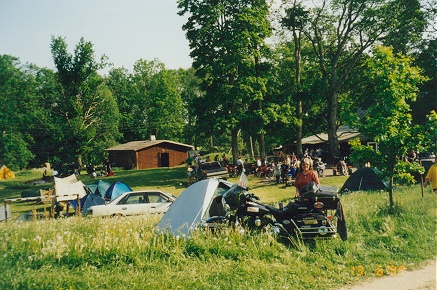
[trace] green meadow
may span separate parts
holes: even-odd
[[[280,241],[266,233],[236,232],[231,229],[213,234],[199,230],[187,239],[154,233],[154,228],[161,216],[140,216],[124,218],[91,218],[75,217],[18,222],[10,221],[0,223],[0,250],[1,264],[0,289],[333,289],[370,278],[393,275],[416,268],[432,259],[436,259],[436,223],[437,197],[428,190],[422,195],[419,184],[407,187],[397,187],[394,193],[395,207],[389,208],[388,192],[357,192],[341,196],[349,232],[349,239],[343,242],[340,238],[307,240],[292,238],[288,241]],[[159,189],[178,195],[186,188],[185,167],[166,169],[140,170],[115,170],[115,176],[101,178],[110,182],[123,181],[134,189]],[[21,191],[45,189],[51,184],[36,184],[31,182],[40,178],[42,174],[39,170],[16,172],[16,179],[0,181],[0,201],[9,198],[20,197]],[[280,202],[287,202],[294,194],[294,188],[274,184],[274,180],[260,179],[249,176],[249,185],[262,202],[276,205]],[[47,210],[46,205],[31,203],[11,204],[13,217],[30,210],[38,211]],[[341,187],[347,178],[342,176],[321,178],[322,184]],[[96,181],[88,176],[80,176],[86,185]]]

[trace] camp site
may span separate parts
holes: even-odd
[[[248,1],[244,0],[110,1],[13,1],[1,1],[0,95],[0,289],[209,289],[349,289],[369,280],[399,277],[437,260],[436,235],[437,188],[434,157],[437,152],[436,38],[437,0],[392,0]]]
[[[380,212],[389,210],[386,190],[360,190],[342,195],[350,236],[346,244],[338,238],[330,240],[291,240],[287,243],[276,241],[267,233],[242,234],[231,230],[222,233],[192,232],[187,240],[177,235],[160,235],[154,230],[163,215],[143,215],[128,217],[91,218],[74,214],[73,206],[69,209],[72,215],[61,215],[53,219],[32,214],[33,219],[1,221],[3,244],[10,245],[1,251],[4,258],[2,285],[29,285],[37,289],[56,287],[79,289],[90,287],[99,288],[110,285],[124,289],[126,285],[138,285],[137,289],[151,289],[165,282],[170,288],[213,287],[226,288],[227,282],[216,278],[220,273],[233,271],[238,268],[241,284],[259,274],[255,269],[274,269],[266,272],[262,270],[264,279],[260,283],[268,283],[269,287],[279,287],[279,283],[294,283],[298,279],[300,286],[295,289],[318,288],[325,284],[334,289],[346,283],[353,283],[368,278],[389,275],[402,275],[402,271],[414,269],[433,257],[435,245],[433,238],[435,197],[429,192],[422,197],[420,185],[398,188],[396,196],[399,203],[395,209],[403,215],[394,215],[388,221],[384,214],[374,216],[375,208]],[[123,183],[135,190],[158,189],[178,195],[189,187],[185,178],[185,166],[180,167],[134,170],[115,169],[115,175],[95,179],[85,174],[67,183],[69,188],[73,188],[77,182],[90,185],[94,195],[104,195],[112,185]],[[273,204],[290,200],[293,190],[292,186],[276,185],[273,179],[259,178],[248,174],[249,184],[261,200]],[[38,212],[48,216],[51,203],[42,204],[33,202],[11,203],[12,217],[17,218],[20,211]],[[321,180],[321,184],[334,185],[340,189],[350,177],[334,175],[329,170]],[[323,269],[315,271],[313,267],[314,260],[332,269],[328,275]],[[25,172],[16,172],[15,182],[19,179],[22,184],[28,184],[29,175],[19,176]],[[43,191],[49,184],[32,183],[31,188]],[[4,181],[0,183],[4,190],[10,191],[15,185]],[[36,263],[42,267],[34,268],[21,275],[22,267],[31,267]],[[181,263],[178,270],[184,275],[175,277],[174,263]],[[186,219],[191,214],[189,209],[195,205],[190,202],[184,215]],[[369,223],[379,223],[382,227],[369,228]],[[237,177],[226,180],[230,184],[238,182]],[[55,274],[58,269],[63,269],[64,275],[60,276]],[[382,250],[390,245],[397,251]],[[40,170],[33,173],[33,177],[39,178]],[[319,275],[317,281],[309,277],[314,275]],[[380,265],[382,261],[391,261],[384,266]],[[43,274],[40,269],[52,269]],[[299,271],[290,265],[299,265]],[[421,223],[419,228],[411,224]],[[355,259],[357,255],[361,257],[359,262]],[[403,237],[401,244],[399,238],[401,233]],[[338,250],[347,251],[339,255]],[[105,278],[111,272],[111,279]],[[300,256],[306,252],[304,260]],[[93,275],[83,275],[84,271]]]

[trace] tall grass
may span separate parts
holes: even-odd
[[[0,256],[2,260],[0,267],[0,289],[327,289],[381,275],[395,275],[401,271],[413,268],[427,260],[436,258],[436,196],[427,192],[422,199],[419,186],[399,188],[395,193],[395,207],[390,209],[386,192],[359,192],[342,196],[349,232],[349,240],[344,242],[339,239],[298,240],[280,241],[266,233],[241,233],[228,229],[216,234],[197,230],[189,239],[154,233],[154,227],[161,216],[142,216],[126,218],[91,219],[76,217],[64,219],[0,223]],[[282,196],[285,200],[292,189],[274,185],[267,185],[262,193],[267,197],[271,195]],[[262,186],[253,189],[261,192]]]

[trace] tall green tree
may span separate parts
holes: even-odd
[[[368,160],[383,172],[385,178],[390,180],[389,194],[390,202],[390,206],[394,206],[393,195],[393,184],[396,167],[402,163],[402,157],[406,154],[408,149],[412,144],[417,143],[420,137],[415,135],[417,132],[411,124],[412,117],[410,107],[407,102],[416,98],[418,90],[418,84],[425,79],[420,73],[420,69],[412,65],[412,59],[393,53],[391,48],[378,46],[374,49],[372,57],[368,59],[366,64],[365,73],[368,78],[366,93],[368,101],[367,113],[365,117],[361,122],[359,126],[359,131],[372,140],[378,142],[378,150],[372,156],[366,155],[372,160]],[[352,147],[353,150],[360,148]]]
[[[139,124],[139,104],[140,98],[137,92],[136,84],[133,81],[131,73],[125,68],[112,68],[109,73],[106,79],[106,82],[117,103],[120,115],[119,130],[120,134],[120,142],[123,143],[138,140],[140,140],[144,134],[139,134],[142,128]]]
[[[164,64],[158,60],[148,61],[141,59],[134,64],[134,70],[130,77],[131,85],[133,90],[129,99],[131,111],[130,113],[133,117],[132,129],[140,139],[149,139],[151,135],[155,135],[158,139],[169,139],[177,141],[182,141],[183,137],[183,131],[185,124],[185,119],[186,111],[184,107],[181,92],[181,84],[177,71],[166,69]]]
[[[1,163],[6,164],[11,168],[15,170],[27,167],[35,155],[32,151],[32,147],[34,144],[33,134],[31,134],[33,129],[39,129],[41,125],[38,121],[38,117],[41,113],[40,108],[40,104],[36,92],[36,84],[32,69],[27,66],[23,66],[17,58],[7,55],[0,55],[0,97],[1,101],[0,106],[0,155]]]
[[[377,0],[322,0],[317,2],[315,6],[309,10],[310,14],[304,28],[305,35],[312,43],[322,76],[324,95],[327,103],[326,120],[331,155],[338,156],[339,152],[338,140],[336,132],[341,123],[339,116],[341,94],[345,89],[345,83],[353,71],[357,67],[358,61],[364,52],[378,43],[395,46],[398,51],[406,51],[411,43],[421,36],[426,24],[425,14],[421,9],[420,0],[393,0],[389,1]]]
[[[205,92],[205,96],[200,96],[198,103],[209,118],[201,122],[215,121],[211,128],[227,129],[230,133],[233,159],[237,160],[239,154],[238,145],[238,135],[248,107],[251,103],[264,99],[266,81],[265,77],[259,74],[259,65],[262,59],[262,53],[265,46],[265,39],[271,35],[271,27],[268,19],[269,8],[265,0],[221,0],[217,1],[205,0],[178,0],[179,14],[188,16],[188,20],[183,26],[190,44],[191,51],[190,55],[194,59],[193,66],[196,70],[197,76],[202,79],[202,88]],[[261,133],[262,129],[255,124],[251,129],[256,134]]]
[[[78,157],[84,157],[89,162],[101,162],[104,156],[102,149],[114,145],[118,135],[118,127],[119,115],[117,105],[103,78],[98,74],[98,70],[103,69],[106,65],[106,57],[102,56],[98,62],[95,58],[93,45],[82,38],[76,46],[73,55],[68,52],[65,39],[58,37],[52,37],[51,48],[53,58],[57,71],[57,77],[62,87],[61,92],[53,102],[53,111],[63,129],[62,141],[58,145],[58,155],[67,154],[64,161],[76,161]]]
[[[184,117],[186,126],[184,130],[185,143],[194,145],[196,149],[198,146],[198,133],[195,127],[198,120],[195,113],[196,102],[199,97],[203,94],[200,87],[200,79],[195,75],[195,71],[192,67],[188,69],[179,69],[178,72],[180,83],[180,91],[182,100],[186,111],[186,115]]]
[[[296,116],[298,123],[296,133],[296,152],[299,157],[303,153],[302,144],[303,131],[302,124],[303,115],[302,96],[301,76],[302,68],[301,70],[302,62],[302,38],[303,30],[308,21],[308,16],[309,12],[296,0],[291,3],[291,7],[286,8],[285,11],[286,16],[281,21],[283,26],[291,30],[293,42],[293,53],[295,65],[294,66],[294,90],[293,94],[296,101]]]

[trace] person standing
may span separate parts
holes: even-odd
[[[190,156],[188,156],[187,160],[186,158],[186,163],[188,167],[191,167],[193,162],[193,158]]]
[[[111,174],[111,165],[109,159],[106,159],[105,164],[104,162],[106,172],[109,177]]]
[[[435,194],[437,194],[437,155],[434,156],[435,160],[434,164],[430,167],[427,174],[425,178],[424,186],[425,188],[430,184],[432,189]]]
[[[244,164],[242,159],[240,155],[237,161],[237,165],[238,175],[241,175],[243,171],[243,168]]]
[[[296,193],[296,197],[299,197],[301,193],[301,189],[307,185],[309,183],[313,181],[318,184],[320,184],[319,178],[318,178],[317,174],[313,171],[312,164],[310,158],[304,158],[300,164],[300,171],[297,175],[295,181]]]
[[[280,180],[281,173],[280,168],[278,163],[274,163],[274,173],[276,184],[279,184]]]

